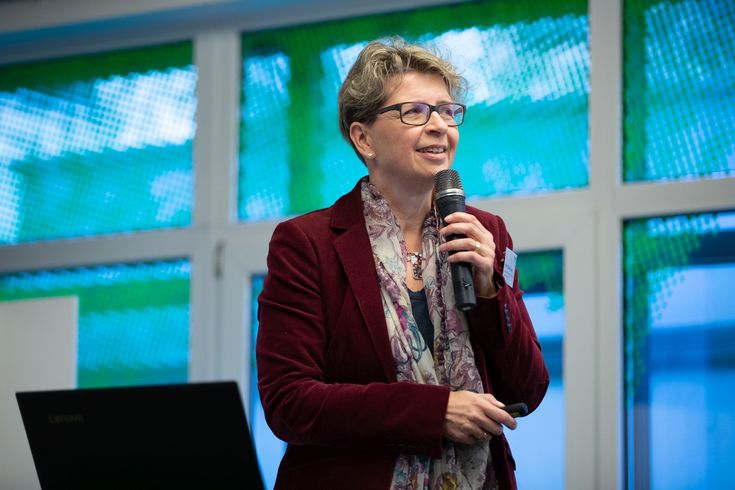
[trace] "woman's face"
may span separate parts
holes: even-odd
[[[395,186],[409,191],[413,188],[424,191],[433,184],[434,177],[439,171],[450,168],[453,162],[459,138],[458,128],[448,126],[438,113],[432,112],[429,120],[424,126],[411,126],[401,122],[399,111],[395,110],[378,115],[373,123],[365,127],[366,141],[374,158],[367,160],[371,180],[382,190],[386,185]],[[410,72],[388,84],[389,96],[383,107],[404,102],[423,102],[433,105],[453,101],[442,78],[437,75]]]

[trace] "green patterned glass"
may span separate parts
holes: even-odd
[[[238,215],[241,220],[275,219],[331,205],[338,196],[350,190],[366,170],[339,133],[337,118],[337,93],[342,82],[361,49],[372,39],[399,34],[407,39],[433,45],[448,56],[470,83],[466,120],[460,129],[461,138],[454,166],[460,173],[469,197],[524,194],[583,187],[588,184],[588,129],[589,53],[587,2],[579,0],[565,1],[532,0],[523,2],[501,0],[455,4],[244,34],[242,39],[243,69],[241,108]]]
[[[624,181],[657,181],[733,177],[735,171],[735,2],[727,0],[624,0]]]
[[[735,324],[735,304],[732,293],[735,288],[735,212],[714,213],[630,220],[624,226],[625,438],[627,488],[686,490],[735,488],[735,467],[731,464],[735,450]]]
[[[40,298],[59,296],[77,296],[79,305],[78,336],[78,387],[99,387],[187,382],[188,376],[189,346],[189,287],[191,268],[188,259],[162,262],[133,263],[14,273],[0,275],[0,301]]]
[[[191,221],[193,198],[192,142],[196,126],[195,118],[197,73],[192,63],[192,47],[190,42],[0,67],[0,244],[188,226]]]

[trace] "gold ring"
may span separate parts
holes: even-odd
[[[481,244],[480,242],[476,240],[475,243],[474,252],[479,254],[481,249]]]

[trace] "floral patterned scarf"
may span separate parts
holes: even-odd
[[[430,211],[424,223],[422,250],[426,266],[423,277],[430,318],[434,328],[434,354],[432,355],[419,330],[413,314],[406,279],[407,248],[399,225],[388,204],[375,187],[365,178],[362,182],[362,195],[364,215],[381,287],[381,295],[398,382],[433,384],[448,386],[452,391],[469,390],[481,393],[483,389],[470,341],[465,314],[456,309],[449,265],[446,255],[438,252],[439,239],[436,214]],[[433,459],[425,455],[400,453],[397,458],[391,488],[395,490],[476,489],[497,489],[487,440],[473,445],[466,445],[444,440],[441,458]]]

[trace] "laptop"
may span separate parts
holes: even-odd
[[[262,489],[263,484],[237,384],[233,381],[173,385],[29,392],[20,392],[16,395],[41,487],[45,490],[66,489]]]

